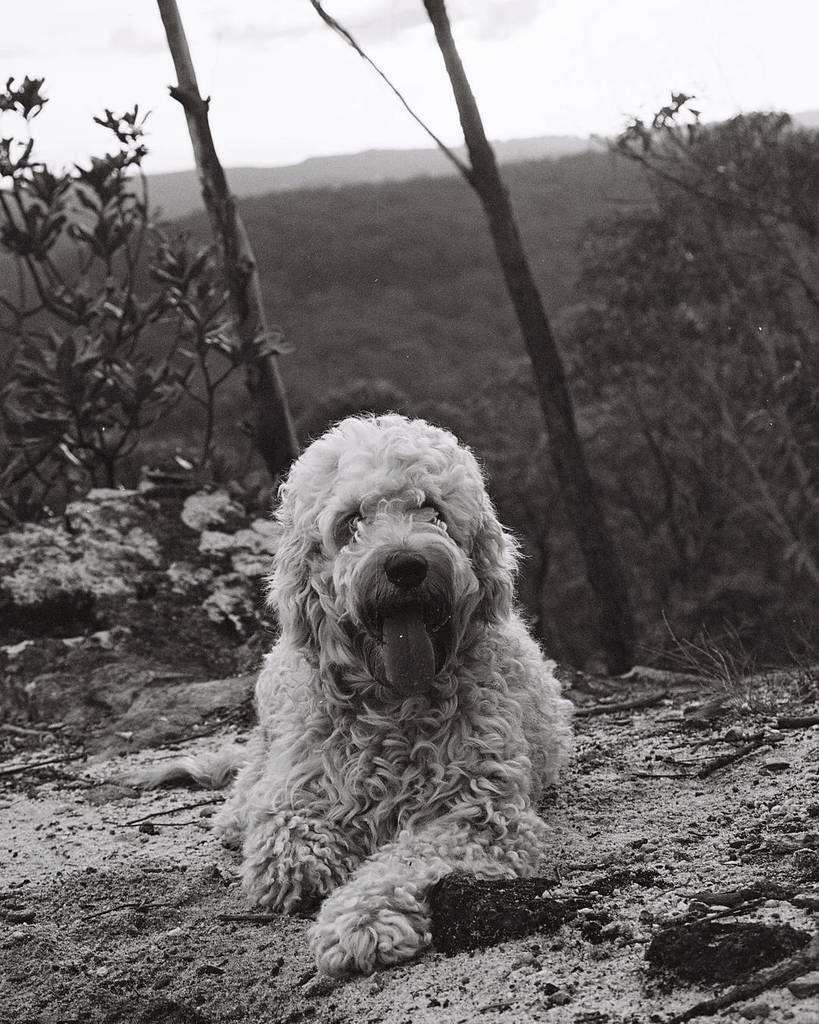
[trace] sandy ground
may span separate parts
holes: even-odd
[[[703,697],[683,688],[642,709],[578,717],[577,755],[560,788],[549,794],[542,809],[554,832],[547,862],[559,874],[552,896],[583,892],[589,905],[557,931],[539,932],[487,948],[447,956],[433,950],[411,964],[332,984],[315,977],[306,939],[309,919],[276,916],[264,923],[224,918],[248,914],[236,876],[236,859],[212,838],[207,823],[222,795],[187,789],[142,794],[117,782],[122,774],[178,753],[179,747],[142,750],[9,774],[8,770],[66,752],[58,743],[17,751],[0,770],[0,1021],[10,1024],[80,1022],[361,1021],[388,1024],[408,1022],[530,1021],[612,1024],[663,1022],[732,984],[685,980],[649,965],[644,954],[653,934],[670,922],[721,912],[719,899],[705,907],[696,895],[746,887],[754,882],[780,883],[784,897],[755,900],[720,920],[788,925],[816,937],[819,902],[819,727],[776,729],[776,715],[729,702],[719,716],[692,728]],[[812,995],[808,981],[776,985],[719,1013],[718,1020],[764,1019],[812,1024],[819,1020],[819,985]],[[586,707],[657,692],[655,682],[572,693]],[[697,773],[719,755],[757,743],[757,750],[700,778]],[[214,748],[237,733],[227,730],[185,744],[185,749]],[[801,703],[800,714],[818,710]]]

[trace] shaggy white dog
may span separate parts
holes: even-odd
[[[551,667],[512,607],[516,546],[498,523],[476,460],[451,434],[421,421],[390,415],[344,420],[305,450],[282,486],[277,516],[282,533],[270,582],[270,597],[279,617],[282,636],[265,661],[256,689],[259,722],[245,751],[245,762],[215,826],[227,840],[243,843],[242,878],[250,901],[285,912],[323,901],[310,937],[319,970],[332,976],[408,959],[431,942],[426,892],[439,878],[459,868],[486,879],[532,875],[547,847],[547,826],[532,808],[543,783],[553,780],[570,747],[570,704],[561,697]]]

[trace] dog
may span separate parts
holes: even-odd
[[[548,827],[534,809],[543,785],[554,781],[571,748],[571,714],[552,669],[512,604],[518,545],[499,524],[477,460],[452,434],[418,419],[389,415],[346,418],[305,449],[282,485],[276,517],[281,531],[268,589],[282,632],[265,660],[255,689],[258,723],[242,755],[243,764],[214,826],[226,842],[242,845],[241,876],[250,902],[281,912],[320,907],[309,936],[319,972],[338,977],[408,960],[431,943],[428,891],[443,876],[458,869],[484,879],[532,876],[548,849]],[[214,768],[188,765],[204,781]]]

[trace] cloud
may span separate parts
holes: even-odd
[[[394,40],[406,32],[429,23],[421,0],[326,0],[325,10],[355,36],[362,45]],[[273,39],[293,39],[328,30],[320,18],[309,6],[307,0],[302,0],[299,8],[274,7],[274,14],[242,24],[238,22],[237,15],[241,8],[225,8],[218,25],[213,31],[213,39],[223,43],[263,45]],[[483,40],[505,39],[530,24],[542,10],[544,0],[481,0],[480,4],[472,0],[449,0],[448,11],[454,24]]]
[[[112,50],[123,53],[151,53],[163,51],[166,47],[166,40],[160,31],[148,32],[143,29],[124,24],[114,28],[110,35],[108,43]]]
[[[460,4],[453,8],[453,14],[460,8],[463,12],[462,17],[465,22],[470,23],[477,36],[483,40],[490,41],[505,39],[531,24],[537,17],[544,6],[543,0],[485,0],[479,4]]]

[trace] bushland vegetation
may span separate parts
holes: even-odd
[[[626,566],[643,657],[672,657],[681,637],[735,644],[763,663],[815,656],[819,545],[819,404],[816,168],[819,161],[818,134],[794,128],[785,115],[747,115],[719,125],[702,125],[681,96],[651,123],[630,125],[614,151],[519,164],[504,170],[527,250],[566,360],[581,431],[608,521]],[[519,592],[525,608],[554,655],[582,665],[593,651],[594,617],[583,583],[583,567],[551,473],[534,385],[478,202],[462,180],[453,178],[273,194],[241,203],[266,295],[292,348],[281,366],[304,441],[347,412],[391,408],[428,417],[455,430],[485,461],[500,514],[522,539],[525,557]],[[227,375],[213,395],[198,368],[197,348],[176,298],[140,333],[139,366],[169,388],[156,414],[136,423],[120,450],[113,480],[132,485],[141,464],[201,465],[211,475],[242,478],[248,489],[263,476],[241,425],[246,404],[240,375]],[[35,294],[36,312],[20,318],[18,297],[3,309],[4,407],[37,412],[30,444],[43,432],[74,488],[110,479],[105,461],[75,443],[78,433],[49,427],[29,365],[48,357],[58,373],[55,332],[66,345],[67,324]],[[147,304],[179,291],[188,269],[207,252],[208,226],[203,214],[169,227],[133,261],[133,287]],[[34,515],[60,497],[37,490],[30,472],[19,479],[21,426],[4,417],[5,499],[9,515]],[[231,337],[216,311],[197,337],[218,378],[231,366]],[[14,296],[21,259],[8,226],[22,223],[13,210],[5,216],[3,293]],[[116,335],[117,317],[104,308],[105,274],[90,301],[104,336]],[[83,244],[82,236],[57,241],[47,249],[57,273],[78,265],[66,246]],[[77,351],[60,364],[78,374]],[[184,237],[186,257],[169,238]],[[75,175],[66,197],[82,188]],[[43,201],[28,197],[22,212]]]

